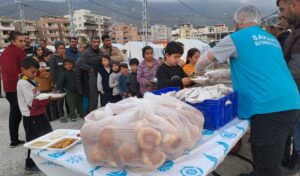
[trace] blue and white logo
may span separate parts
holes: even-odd
[[[224,154],[226,154],[227,153],[229,149],[229,145],[227,143],[219,141],[216,142],[223,147],[224,147]]]
[[[37,154],[39,157],[41,153],[48,150],[44,149],[43,149],[39,151],[38,150]]]
[[[244,133],[245,132],[245,128],[242,127],[238,125],[234,126],[239,130],[243,132]]]
[[[127,176],[127,171],[123,170],[118,171],[112,172],[107,174],[107,176]]]
[[[206,129],[202,131],[202,134],[205,135],[213,135],[214,131]]]
[[[181,172],[181,176],[202,176],[203,172],[203,170],[197,167],[189,166],[184,167],[182,170],[181,168],[180,174]]]
[[[73,155],[71,156],[67,159],[66,160],[67,163],[72,164],[77,164],[83,161],[83,160],[82,156],[78,155]]]
[[[212,162],[213,162],[214,168],[217,166],[218,160],[216,157],[210,155],[204,154],[203,154],[206,158]]]
[[[65,153],[66,152],[56,152],[54,153],[48,154],[49,157],[55,159],[62,157]]]
[[[236,137],[237,135],[235,133],[231,133],[226,131],[222,131],[220,134],[222,138],[228,139],[232,139]]]
[[[101,166],[97,166],[95,167],[89,171],[89,175],[92,176],[94,176],[94,172],[98,171],[99,169],[100,171]]]
[[[162,165],[162,166],[158,168],[158,171],[163,172],[165,172],[169,170],[174,166],[174,162],[172,161],[168,161],[166,162]]]
[[[45,161],[41,163],[41,165],[46,166],[61,166],[51,161]]]

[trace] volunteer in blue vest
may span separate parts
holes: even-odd
[[[300,106],[300,97],[298,90],[291,74],[285,62],[281,48],[279,43],[274,36],[260,28],[261,14],[259,9],[255,6],[251,5],[247,5],[237,10],[234,17],[237,32],[225,37],[199,60],[196,65],[198,72],[202,72],[205,68],[213,62],[217,62],[224,63],[230,57],[231,76],[234,90],[238,92],[238,117],[244,119],[251,119],[251,129],[250,138],[253,160],[255,168],[250,174],[241,174],[241,176],[281,176],[281,162],[283,155],[286,140],[298,119]]]

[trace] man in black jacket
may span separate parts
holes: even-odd
[[[280,12],[279,17],[282,18],[286,19],[289,24],[289,25],[293,26],[293,30],[291,34],[288,38],[285,44],[284,49],[284,55],[288,66],[298,87],[298,90],[300,90],[300,0],[277,0],[277,5],[279,8]],[[298,121],[294,128],[293,132],[294,146],[295,150],[294,154],[296,165],[296,166],[293,171],[298,174],[300,170],[300,121]]]
[[[93,36],[91,39],[91,46],[87,49],[85,51],[82,55],[78,60],[76,65],[77,73],[77,86],[78,92],[82,95],[84,99],[88,98],[89,105],[88,112],[83,112],[85,116],[87,113],[97,109],[98,103],[98,98],[97,79],[98,69],[101,65],[101,59],[103,54],[101,50],[99,49],[100,43],[100,37],[98,36]]]

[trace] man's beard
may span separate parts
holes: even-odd
[[[299,25],[300,18],[296,16],[298,15],[294,14],[293,14],[290,12],[285,18],[290,25],[294,26]]]

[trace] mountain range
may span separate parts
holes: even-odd
[[[199,26],[222,23],[232,24],[234,11],[245,3],[249,3],[248,0],[183,0],[178,1],[178,0],[153,0],[148,2],[148,7],[147,12],[150,24],[165,24],[169,26],[173,26],[182,23],[191,23],[195,26]],[[93,13],[112,17],[113,23],[124,22],[140,26],[142,19],[142,5],[141,0],[73,0],[73,4],[74,10],[83,9],[89,9]],[[23,4],[25,19],[37,19],[43,16],[62,16],[68,14],[68,9],[67,2],[60,0],[22,0]],[[14,1],[6,0],[0,0],[0,16],[11,17],[9,18],[19,19],[19,10],[18,5]],[[257,0],[252,1],[257,1],[264,15],[272,14],[276,9],[274,0],[264,0],[265,3],[261,3]],[[188,6],[183,5],[180,1],[187,5]]]

